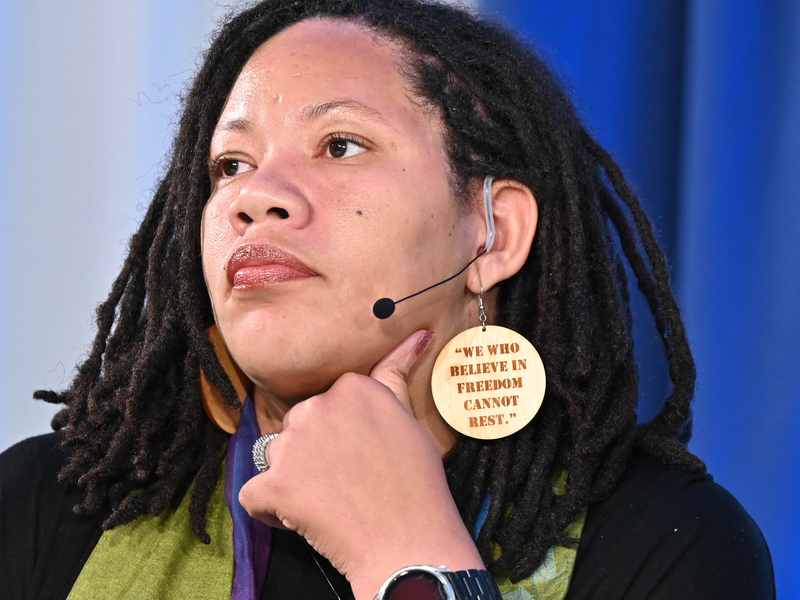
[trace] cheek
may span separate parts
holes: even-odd
[[[204,210],[201,226],[201,241],[203,270],[208,287],[212,287],[215,281],[224,276],[226,242],[234,233],[228,221],[226,212],[219,203],[209,203]]]

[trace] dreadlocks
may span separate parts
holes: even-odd
[[[267,0],[232,18],[219,30],[187,95],[169,166],[129,250],[128,256],[107,300],[97,309],[97,338],[66,392],[37,392],[35,397],[67,405],[54,417],[53,428],[64,429],[64,444],[71,457],[60,476],[86,488],[78,513],[93,513],[110,506],[106,529],[147,514],[159,514],[191,489],[192,526],[206,542],[205,513],[227,437],[205,417],[200,399],[199,369],[233,407],[239,406],[235,390],[219,362],[205,331],[214,322],[201,268],[199,231],[204,203],[211,193],[207,165],[210,140],[227,96],[245,62],[262,43],[291,24],[313,17],[344,18],[400,45],[403,76],[422,106],[440,115],[454,186],[461,190],[488,175],[518,180],[534,191],[540,212],[533,250],[521,272],[499,285],[499,321],[532,340],[546,365],[548,384],[543,407],[533,422],[510,438],[488,441],[461,438],[446,458],[450,489],[470,531],[487,496],[490,508],[476,544],[491,571],[517,580],[532,573],[552,543],[575,543],[562,532],[583,508],[613,490],[634,447],[690,470],[703,471],[704,465],[686,450],[695,370],[663,254],[639,202],[611,157],[588,133],[544,62],[504,29],[456,8],[413,0]],[[633,348],[625,261],[649,305],[664,347],[673,389],[660,412],[650,424],[637,426],[638,377]],[[555,494],[550,479],[562,468],[568,475],[565,493]],[[493,556],[492,543],[502,550],[499,559]]]

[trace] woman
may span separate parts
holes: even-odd
[[[686,450],[695,369],[662,254],[643,211],[614,162],[588,133],[542,61],[506,32],[456,9],[404,0],[262,2],[229,21],[218,33],[187,97],[169,168],[132,243],[123,270],[98,314],[98,333],[91,353],[65,393],[38,392],[36,397],[67,405],[53,421],[58,433],[25,442],[5,453],[2,466],[3,580],[9,597],[109,597],[368,598],[451,597],[420,580],[399,574],[400,588],[385,588],[394,573],[412,565],[445,566],[459,575],[431,572],[431,577],[486,586],[487,592],[455,591],[456,598],[493,598],[493,577],[505,597],[770,597],[774,594],[768,551],[759,531],[735,500],[705,477],[703,463]],[[544,362],[548,380],[542,408],[526,426],[500,439],[475,439],[457,433],[437,410],[431,389],[435,359],[450,340],[483,319],[530,339]],[[638,386],[623,255],[648,301],[664,345],[674,389],[652,423],[636,425]],[[403,303],[384,321],[372,314],[375,300],[402,297],[441,281],[439,285]],[[272,432],[255,453],[269,468],[257,476],[249,455],[255,438]]]

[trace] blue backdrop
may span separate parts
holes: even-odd
[[[721,0],[649,2],[634,0],[575,0],[567,4],[525,0],[483,0],[483,10],[522,30],[562,74],[582,115],[623,166],[643,199],[666,247],[699,369],[692,450],[705,460],[716,480],[733,492],[759,524],[772,550],[779,598],[800,598],[799,538],[800,445],[794,440],[800,426],[800,221],[800,4],[795,0]],[[667,383],[659,371],[660,355],[653,328],[635,332],[644,363],[642,417],[652,415]]]

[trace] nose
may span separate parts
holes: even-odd
[[[245,182],[228,208],[228,217],[235,231],[241,236],[251,227],[272,222],[276,226],[286,227],[298,229],[304,227],[309,221],[311,214],[310,206],[304,194],[285,177],[268,171],[266,165],[261,165]]]

